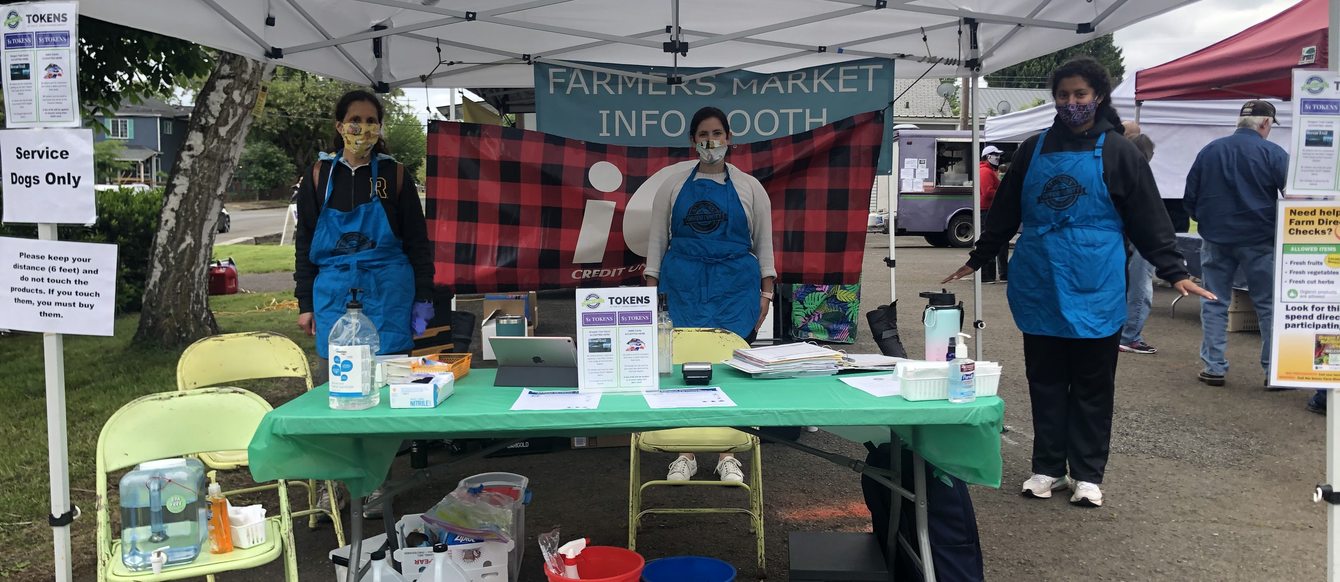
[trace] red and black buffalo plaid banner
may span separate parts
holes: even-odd
[[[648,178],[666,166],[696,158],[691,148],[639,147],[604,145],[512,128],[452,122],[432,122],[428,131],[427,212],[429,235],[435,246],[435,283],[461,293],[615,286],[641,283],[645,260],[624,243],[623,216],[627,203]],[[883,115],[870,111],[800,134],[733,147],[727,161],[758,178],[771,197],[776,265],[781,283],[848,284],[857,282],[862,268],[870,195],[880,148]],[[614,202],[615,212],[602,263],[573,263],[588,199]],[[609,193],[593,187],[588,175],[598,161],[613,164],[623,176],[619,186]]]

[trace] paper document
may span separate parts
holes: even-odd
[[[841,381],[852,387],[876,397],[896,396],[900,394],[900,381],[893,373],[887,375],[839,378]]]
[[[718,387],[705,387],[701,388],[691,388],[665,389],[642,392],[649,407],[653,409],[720,407],[733,407],[738,406]]]
[[[881,355],[882,354],[846,354],[842,363],[843,369],[893,370],[898,363],[902,361],[909,361],[905,358],[901,358]]]
[[[537,391],[529,389],[524,389],[510,409],[514,411],[543,411],[566,410],[586,410],[598,408],[601,397],[601,392],[580,392],[576,390],[550,391]]]

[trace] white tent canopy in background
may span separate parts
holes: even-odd
[[[1199,151],[1212,140],[1231,134],[1235,128],[1243,100],[1187,101],[1147,101],[1140,104],[1139,121],[1142,132],[1148,135],[1155,144],[1155,154],[1150,164],[1163,198],[1180,199],[1184,194],[1186,176]],[[986,119],[983,141],[1019,141],[1052,125],[1055,112],[1053,104],[1049,103],[1034,108]],[[1113,89],[1112,102],[1123,120],[1136,120],[1136,105],[1134,97],[1135,75],[1131,73],[1126,80]],[[1268,138],[1289,151],[1291,136],[1291,110],[1287,102],[1271,101],[1277,108],[1279,124],[1272,131]]]
[[[81,14],[259,59],[270,57],[280,64],[365,85],[396,88],[428,84],[439,87],[532,87],[532,61],[582,61],[662,66],[710,67],[714,73],[743,68],[768,73],[868,57],[889,57],[905,61],[895,72],[899,77],[946,77],[966,75],[968,31],[963,19],[978,21],[983,74],[1106,34],[1158,14],[1190,4],[1192,0],[806,0],[509,0],[210,0],[82,0]],[[677,57],[664,51],[662,44],[673,39],[667,28],[678,24],[689,51]],[[374,36],[386,36],[380,64],[373,51]]]

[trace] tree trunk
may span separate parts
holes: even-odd
[[[208,304],[207,271],[224,194],[243,148],[260,86],[273,73],[273,66],[230,53],[220,52],[213,72],[196,99],[183,147],[166,185],[160,225],[155,237],[145,288],[141,318],[133,343],[171,348],[186,345],[198,339],[217,333],[218,327]]]

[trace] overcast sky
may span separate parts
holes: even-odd
[[[1114,40],[1122,48],[1128,74],[1175,59],[1220,41],[1264,20],[1295,4],[1298,0],[1201,0],[1193,4],[1155,17],[1117,32]],[[449,103],[449,91],[445,89],[431,89],[426,101],[424,88],[407,87],[405,91],[407,99],[419,114],[420,119],[426,119],[425,102],[430,101],[435,107]]]
[[[1115,33],[1115,41],[1123,50],[1127,72],[1151,67],[1177,58],[1208,46],[1256,24],[1295,4],[1298,0],[1202,0],[1188,6],[1155,17]]]

